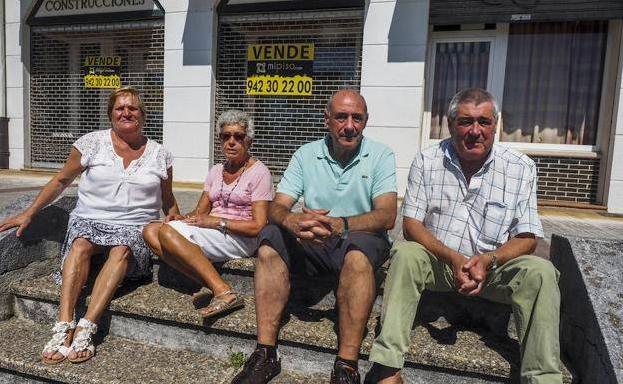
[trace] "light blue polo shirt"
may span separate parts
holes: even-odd
[[[397,191],[396,178],[395,155],[389,147],[364,137],[362,141],[357,154],[344,168],[330,156],[327,143],[330,138],[327,134],[325,138],[304,145],[295,152],[277,188],[277,192],[286,194],[297,200],[303,196],[306,207],[314,209],[329,209],[331,217],[353,216],[369,212],[373,209],[373,199],[385,193]]]

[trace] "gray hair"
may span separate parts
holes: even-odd
[[[251,139],[255,138],[254,137],[254,125],[253,121],[250,116],[246,113],[239,110],[232,109],[224,112],[220,115],[218,119],[216,124],[217,134],[220,134],[223,128],[228,125],[238,125],[245,129],[246,136]]]
[[[450,122],[454,122],[455,121],[459,105],[472,103],[476,105],[487,102],[491,102],[493,109],[493,116],[496,123],[499,118],[499,108],[497,102],[491,93],[481,88],[469,88],[460,91],[452,98],[449,104],[447,115]]]

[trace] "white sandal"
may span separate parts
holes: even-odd
[[[64,343],[68,335],[69,331],[75,329],[76,325],[75,321],[73,319],[71,322],[57,321],[54,325],[52,329],[54,333],[52,337],[44,347],[42,354],[53,352],[58,352],[64,357],[60,359],[53,359],[42,356],[42,361],[47,365],[54,365],[60,363],[66,359],[72,348],[64,345]]]
[[[97,332],[97,325],[85,318],[81,318],[76,326],[82,328],[75,333],[70,349],[73,349],[77,353],[87,350],[90,354],[83,357],[77,357],[74,359],[68,358],[69,361],[73,363],[80,363],[91,359],[95,353],[95,348],[92,341],[92,335]]]

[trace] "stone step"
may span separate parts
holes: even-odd
[[[516,330],[511,315],[511,306],[492,303],[478,298],[470,298],[451,292],[442,293],[438,292],[425,292],[420,303],[418,314],[419,318],[425,321],[436,321],[440,316],[454,323],[460,323],[465,326],[485,327],[497,335],[505,336],[510,332],[512,336]],[[291,290],[289,305],[294,308],[302,307],[322,310],[327,307],[333,308],[336,302],[335,295],[337,283],[332,277],[312,277],[291,275]],[[249,296],[254,296],[253,276],[255,269],[256,258],[243,258],[228,261],[217,267],[222,276],[236,291]],[[162,286],[188,293],[196,292],[200,287],[178,272],[159,260],[154,258],[154,272],[153,281]],[[381,313],[383,288],[389,261],[376,272],[377,296],[371,311]]]
[[[8,320],[0,322],[0,370],[0,382],[5,383],[25,382],[32,383],[56,382],[71,383],[174,383],[178,384],[213,383],[229,383],[237,371],[237,355],[230,353],[230,359],[217,359],[206,354],[187,350],[173,349],[135,341],[109,334],[97,343],[95,358],[82,364],[73,364],[67,361],[51,367],[40,362],[42,346],[50,336],[50,327],[27,319],[13,317]],[[280,373],[274,383],[317,383],[328,382],[325,376],[315,375],[304,375],[288,371]]]
[[[293,305],[311,307],[336,305],[334,291],[337,285],[335,280],[329,277],[323,278],[317,277],[311,278],[293,275],[291,281],[291,296],[290,301]],[[241,259],[231,260],[216,267],[224,278],[237,292],[250,296],[254,295],[254,284],[253,279],[256,258],[243,258]],[[163,286],[190,293],[197,291],[200,287],[180,273],[158,259],[154,259],[154,266],[153,281]],[[383,267],[377,274],[378,295],[373,309],[380,312],[382,304],[382,282],[385,276],[386,271]]]
[[[129,338],[142,342],[212,354],[221,359],[232,351],[250,353],[255,345],[255,313],[253,297],[245,297],[246,307],[219,319],[207,321],[200,317],[190,302],[189,295],[151,283],[144,285],[124,288],[111,303],[110,309],[99,325],[104,334]],[[462,326],[440,320],[416,326],[412,334],[413,342],[408,354],[405,374],[410,383],[473,383],[506,382],[516,374],[519,350],[517,341],[507,337],[501,338],[485,330],[467,329]],[[280,334],[280,347],[284,368],[304,374],[325,374],[329,371],[336,351],[337,339],[335,332],[336,313],[330,308],[305,309],[301,308],[291,308]],[[15,312],[19,317],[49,323],[55,318],[59,296],[59,290],[50,277],[46,277],[13,284],[12,291],[16,296]],[[363,343],[362,352],[365,358],[371,345],[378,318],[374,313],[368,324],[368,331]],[[362,372],[370,366],[362,361]],[[82,306],[89,298],[82,298]]]

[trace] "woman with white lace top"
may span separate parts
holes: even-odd
[[[97,322],[124,278],[143,278],[151,273],[151,251],[144,242],[140,232],[148,222],[159,219],[159,210],[162,209],[167,219],[179,216],[179,210],[172,192],[172,155],[156,142],[145,137],[142,132],[146,117],[145,107],[136,88],[127,87],[112,91],[108,101],[108,115],[113,128],[89,133],[81,137],[73,144],[68,159],[58,174],[45,185],[31,206],[22,213],[0,222],[0,232],[18,226],[16,235],[20,236],[31,222],[34,215],[51,202],[80,174],[77,205],[70,215],[65,243],[63,247],[60,278],[61,294],[58,319],[53,328],[54,334],[42,351],[42,361],[47,364],[57,364],[66,359],[74,363],[86,361],[96,353],[91,337],[97,330]],[[74,315],[77,300],[87,279],[92,255],[107,252],[107,258],[94,283],[89,306],[85,315],[76,325]]]

